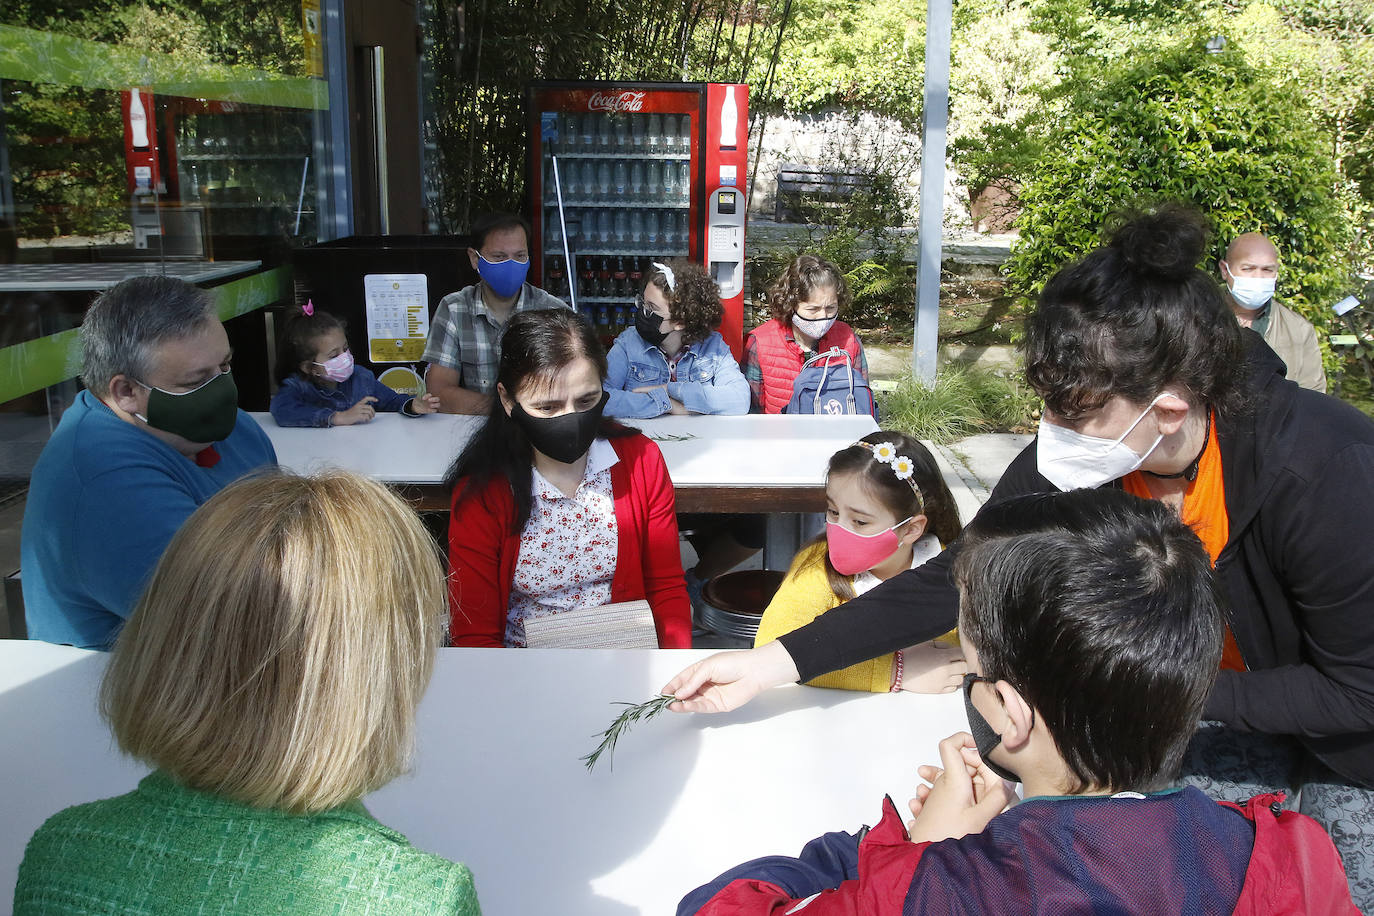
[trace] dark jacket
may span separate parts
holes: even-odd
[[[1130,798],[1029,799],[993,819],[982,832],[935,843],[912,843],[890,798],[884,801],[882,820],[870,831],[825,834],[808,844],[798,858],[772,856],[742,864],[687,895],[678,906],[678,916],[768,916],[798,912],[806,916],[893,916],[917,913],[1233,913],[1243,916],[1282,914],[1355,916],[1340,858],[1325,830],[1314,820],[1281,807],[1282,795],[1258,795],[1243,806],[1209,800],[1195,787],[1155,796]]]
[[[1249,671],[1221,671],[1206,706],[1205,716],[1245,731],[1297,736],[1310,751],[1347,779],[1374,788],[1374,552],[1368,543],[1374,531],[1374,421],[1340,401],[1284,380],[1282,363],[1253,332],[1247,332],[1249,411],[1217,420],[1230,537],[1217,562],[1217,575],[1230,605],[1230,625]],[[957,620],[957,595],[948,575],[958,541],[938,558],[897,577],[781,638],[804,680],[941,635]],[[1056,489],[1038,473],[1034,441],[1010,464],[990,500]]]

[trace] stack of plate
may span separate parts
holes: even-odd
[[[785,573],[773,570],[742,570],[724,574],[713,579],[705,586],[700,614],[700,624],[718,635],[752,641],[756,635],[763,612],[781,584]]]

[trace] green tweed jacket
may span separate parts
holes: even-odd
[[[466,867],[414,849],[401,834],[380,824],[357,803],[310,816],[256,808],[182,786],[156,771],[129,794],[66,809],[49,819],[30,840],[19,872],[14,904],[15,916],[38,914],[223,914],[227,916],[265,916],[269,914],[365,914],[380,916],[439,913],[475,916],[480,913],[472,876]]]

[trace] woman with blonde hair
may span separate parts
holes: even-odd
[[[415,715],[442,639],[447,590],[436,547],[412,512],[384,487],[354,474],[334,473],[313,477],[268,475],[237,482],[207,501],[175,535],[116,645],[102,686],[101,707],[122,750],[155,768],[130,794],[67,809],[46,821],[30,842],[18,876],[14,913],[177,912],[332,914],[479,913],[472,877],[467,868],[412,848],[403,836],[372,819],[358,801],[405,770],[413,747]]]

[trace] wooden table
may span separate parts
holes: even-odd
[[[805,842],[825,832],[876,823],[884,793],[902,808],[917,786],[916,765],[938,762],[937,740],[967,727],[960,695],[866,694],[793,685],[769,691],[739,711],[715,716],[670,715],[638,725],[624,735],[613,759],[589,773],[580,762],[618,711],[612,702],[648,699],[680,668],[706,653],[689,650],[542,650],[444,649],[419,712],[417,751],[412,771],[364,800],[376,818],[406,834],[417,847],[470,865],[486,916],[671,914],[682,895],[742,861],[767,854],[796,854]],[[0,882],[0,912],[7,912],[25,842],[44,820],[64,807],[130,791],[146,770],[119,754],[96,710],[98,683],[107,655],[35,642],[0,640]]]

